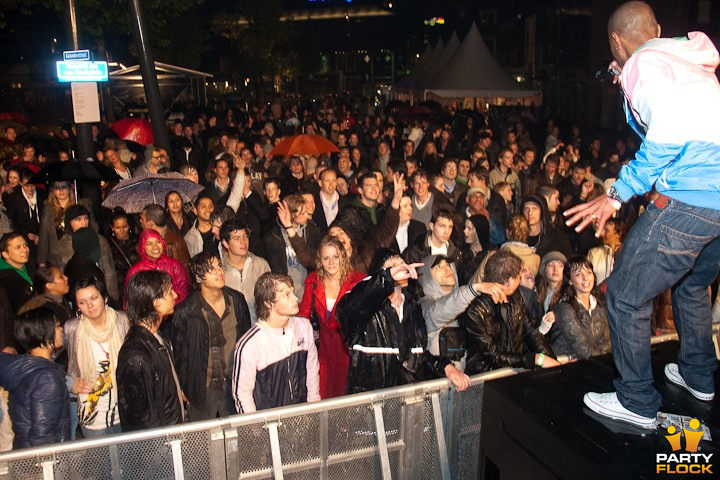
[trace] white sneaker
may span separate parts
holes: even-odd
[[[583,399],[584,403],[590,410],[603,416],[635,425],[647,429],[656,429],[657,425],[656,418],[645,417],[632,412],[625,408],[618,400],[616,392],[603,393],[589,392],[584,395]]]
[[[665,366],[664,372],[667,379],[676,385],[685,389],[700,401],[712,401],[714,398],[714,393],[704,393],[696,390],[687,385],[684,379],[679,372],[678,364],[674,363],[670,363]]]

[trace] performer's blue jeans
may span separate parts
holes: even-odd
[[[703,393],[714,392],[713,373],[717,367],[712,337],[711,304],[707,287],[717,278],[720,267],[720,210],[697,207],[670,199],[662,211],[651,203],[630,231],[607,284],[607,305],[614,362],[621,376],[614,381],[619,401],[628,410],[646,417],[655,417],[661,404],[661,397],[653,385],[650,347],[652,299],[671,287],[674,323],[680,338],[680,350],[678,356],[679,371],[689,386]]]

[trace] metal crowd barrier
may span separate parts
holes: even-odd
[[[506,368],[472,377],[471,387],[465,392],[457,393],[446,379],[442,379],[289,407],[279,408],[221,419],[50,445],[0,454],[0,479],[82,480],[241,479],[413,479],[469,479],[477,476],[484,382],[517,373],[512,369]],[[653,337],[654,344],[678,339],[676,333]]]
[[[0,455],[0,479],[82,480],[101,479],[157,480],[162,479],[368,479],[454,479],[475,478],[477,474],[484,381],[513,374],[513,369],[503,369],[472,377],[472,386],[465,392],[457,393],[445,378],[399,387],[214,420],[18,450]]]

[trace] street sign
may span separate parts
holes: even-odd
[[[87,50],[65,51],[63,53],[63,61],[90,61],[90,52],[86,49]]]
[[[56,61],[57,69],[58,81],[63,82],[95,82],[108,80],[108,67],[107,62],[73,61]]]

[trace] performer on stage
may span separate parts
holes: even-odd
[[[578,232],[594,222],[599,236],[607,219],[625,202],[654,188],[660,194],[630,231],[607,286],[607,303],[614,360],[620,375],[614,382],[616,393],[586,393],[584,401],[588,408],[602,415],[646,428],[656,428],[655,418],[662,400],[653,383],[650,352],[651,300],[661,292],[673,287],[672,301],[675,325],[682,342],[677,363],[668,364],[665,369],[667,379],[702,401],[712,401],[714,397],[713,373],[717,367],[712,338],[710,300],[707,287],[718,276],[720,253],[720,87],[715,73],[720,57],[711,40],[703,32],[690,32],[687,38],[659,39],[661,30],[649,5],[638,0],[622,4],[611,16],[608,26],[610,48],[615,61],[611,64],[624,92],[627,121],[644,140],[634,159],[622,169],[618,179],[605,195],[566,211],[567,225],[575,225]]]

